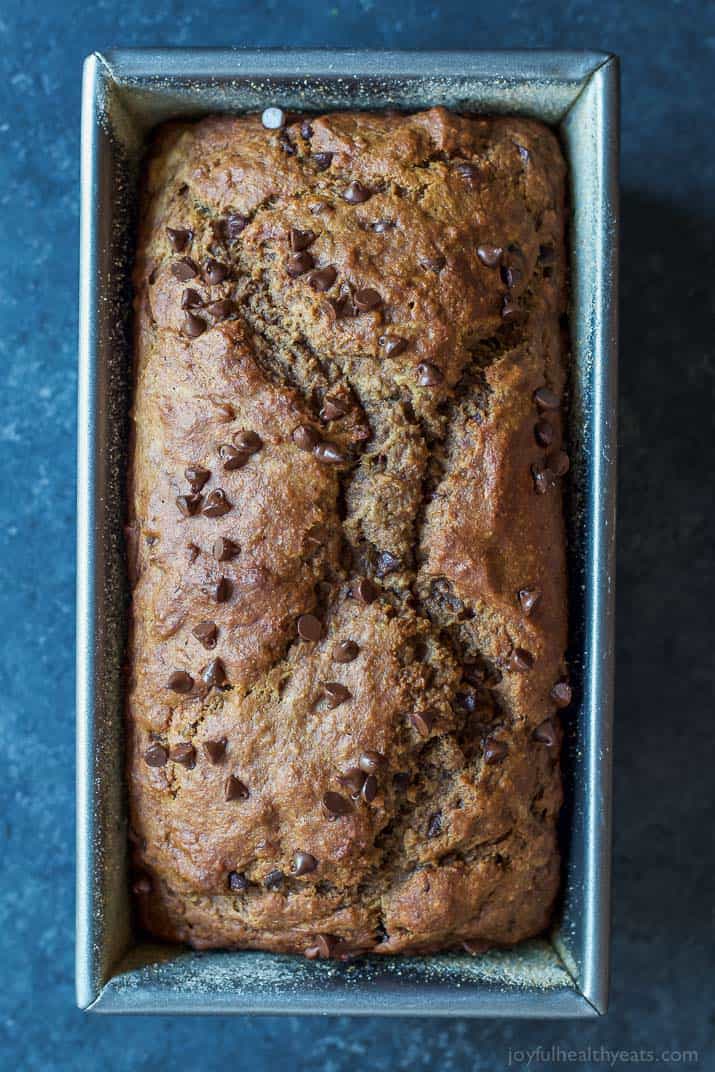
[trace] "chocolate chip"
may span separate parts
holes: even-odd
[[[224,576],[219,578],[206,581],[201,585],[201,589],[213,602],[220,603],[228,602],[231,592],[231,582]]]
[[[221,659],[216,658],[201,670],[201,676],[204,683],[209,689],[213,687],[220,688],[226,684],[227,680],[224,664]]]
[[[234,302],[228,298],[210,303],[207,307],[207,312],[218,320],[225,320],[236,312],[236,307]]]
[[[394,357],[405,351],[408,345],[408,340],[402,337],[394,335],[385,335],[380,338],[380,344],[383,348],[386,357]]]
[[[381,578],[401,568],[402,564],[400,559],[388,552],[384,551],[379,554],[377,558],[375,571],[377,576]]]
[[[394,228],[396,225],[395,221],[388,219],[383,219],[374,222],[369,225],[369,229],[376,233],[385,233]]]
[[[444,379],[443,372],[436,366],[427,362],[422,362],[416,367],[418,386],[425,387],[437,386],[442,383]]]
[[[501,309],[501,317],[505,320],[516,320],[522,318],[524,314],[524,312],[520,306],[510,300],[509,300],[506,295]]]
[[[306,641],[315,643],[321,640],[322,634],[322,624],[313,614],[305,614],[298,617],[297,628],[300,638]]]
[[[547,459],[547,464],[556,477],[562,477],[570,470],[570,460],[568,455],[564,450],[559,450],[549,455]]]
[[[431,731],[434,723],[434,716],[432,712],[428,711],[409,714],[409,719],[412,725],[422,737],[428,737]]]
[[[276,890],[281,888],[284,882],[285,877],[282,871],[278,870],[273,870],[264,878],[264,885],[267,890]]]
[[[536,493],[542,495],[546,493],[557,486],[558,481],[555,473],[546,464],[537,463],[531,465],[531,471]]]
[[[556,727],[553,720],[549,718],[540,724],[534,731],[532,735],[535,740],[551,748],[556,745],[558,738]]]
[[[520,589],[517,594],[518,601],[525,616],[529,616],[542,595],[541,589],[537,586],[533,586]]]
[[[237,800],[246,800],[249,796],[249,791],[247,787],[242,781],[232,774],[226,780],[224,784],[224,798],[227,802]]]
[[[550,692],[550,696],[557,708],[562,709],[568,707],[572,701],[572,690],[568,682],[560,681],[553,686]]]
[[[314,259],[308,251],[302,251],[300,252],[292,253],[286,258],[285,265],[287,274],[292,278],[296,278],[311,270],[314,266]]]
[[[491,765],[502,761],[508,753],[508,748],[505,742],[490,737],[486,739],[484,746],[484,762]]]
[[[196,338],[205,332],[207,326],[206,321],[190,312],[186,312],[182,329],[184,335],[190,338]]]
[[[347,640],[338,644],[333,650],[333,660],[339,663],[348,663],[354,660],[359,653],[359,647],[353,640]]]
[[[277,107],[273,106],[267,108],[262,112],[261,121],[264,128],[271,130],[276,130],[281,128],[285,125],[286,119],[285,111]]]
[[[467,184],[471,186],[475,185],[481,174],[479,166],[472,163],[464,162],[456,165],[454,170]]]
[[[224,515],[231,510],[231,505],[226,498],[225,492],[219,488],[209,493],[205,501],[201,511],[204,516],[212,518],[216,518]]]
[[[350,814],[353,810],[350,801],[334,791],[327,791],[322,798],[323,807],[330,816],[335,818]]]
[[[173,228],[167,227],[166,232],[173,251],[178,253],[183,251],[193,236],[190,230],[182,228]]]
[[[215,623],[211,621],[205,621],[196,625],[192,631],[193,636],[201,643],[203,647],[209,650],[215,648],[217,641],[218,629]]]
[[[328,169],[332,162],[334,153],[326,151],[322,151],[314,154],[313,159],[319,172],[320,171],[324,171]]]
[[[145,873],[139,873],[134,879],[132,885],[132,893],[139,895],[146,895],[152,892],[153,884],[150,877]]]
[[[293,873],[297,876],[301,876],[315,871],[318,865],[317,859],[309,853],[301,851],[297,851],[294,857],[293,864]]]
[[[351,590],[353,598],[365,604],[370,604],[378,598],[379,591],[372,581],[368,578],[361,578],[354,583]]]
[[[317,934],[314,939],[314,944],[306,949],[304,954],[307,959],[330,959],[338,944],[336,940],[331,935]]]
[[[255,454],[263,447],[263,440],[255,431],[248,429],[243,429],[233,435],[233,443],[243,452],[249,454]]]
[[[442,831],[442,816],[440,811],[430,816],[427,827],[427,838],[430,839],[434,838],[440,835]]]
[[[306,280],[313,290],[323,292],[328,291],[333,285],[337,278],[337,270],[332,266],[327,266],[322,268],[312,270],[306,276]]]
[[[374,774],[378,770],[385,765],[386,761],[385,757],[380,752],[373,750],[365,750],[361,755],[358,761],[359,766],[361,770],[368,774]]]
[[[548,244],[544,245],[543,244],[539,246],[538,260],[541,264],[552,264],[555,260],[555,251],[553,245]]]
[[[327,698],[327,706],[332,709],[351,698],[351,694],[345,686],[337,682],[329,682],[324,684],[324,691]]]
[[[186,671],[176,671],[172,672],[167,682],[167,687],[173,691],[180,694],[188,694],[192,690],[194,682],[192,678]]]
[[[503,251],[502,247],[490,245],[481,245],[477,247],[477,255],[482,263],[486,266],[492,268],[499,265]]]
[[[297,150],[290,137],[287,132],[282,132],[279,138],[279,143],[280,149],[288,155],[296,155]]]
[[[178,281],[185,282],[196,277],[199,273],[198,265],[192,259],[187,257],[174,261],[171,267],[172,274]]]
[[[446,266],[446,258],[442,254],[434,257],[421,259],[420,262],[421,268],[438,273]]]
[[[347,789],[353,798],[357,798],[361,793],[366,777],[366,773],[355,767],[338,776],[338,781],[343,787]]]
[[[196,494],[182,495],[176,497],[176,505],[183,516],[188,517],[192,516],[196,514],[203,500],[203,496]]]
[[[323,405],[320,414],[321,419],[325,421],[330,421],[338,419],[348,413],[350,408],[349,403],[341,399],[325,397]]]
[[[550,446],[554,437],[554,429],[550,422],[544,419],[540,419],[534,426],[534,435],[537,443],[541,446],[546,448]]]
[[[227,882],[228,888],[233,892],[245,892],[249,885],[249,882],[244,873],[233,871],[228,874]]]
[[[398,772],[393,775],[393,785],[396,792],[404,792],[409,787],[410,781],[410,774],[407,772]]]
[[[533,399],[537,407],[541,410],[559,410],[561,405],[559,397],[547,387],[541,387],[533,392]]]
[[[212,765],[220,765],[224,759],[227,745],[226,737],[217,740],[207,741],[203,742],[203,748],[207,758]]]
[[[369,804],[372,803],[376,796],[378,787],[377,780],[374,775],[370,774],[365,779],[362,789],[362,796],[365,802]]]
[[[173,762],[177,763],[188,769],[194,769],[196,760],[196,752],[194,746],[188,742],[184,742],[172,746],[169,752],[169,759]]]
[[[210,221],[210,227],[215,241],[222,243],[226,241],[228,227],[227,222],[227,218],[218,218]]]
[[[184,469],[184,476],[190,485],[192,492],[196,493],[200,492],[209,479],[211,475],[209,470],[200,466],[190,466]]]
[[[517,647],[511,652],[508,664],[511,671],[523,672],[532,668],[535,660],[533,654],[523,648]]]
[[[357,204],[366,202],[372,195],[372,191],[367,188],[357,180],[353,180],[342,194],[344,200],[351,204]]]
[[[307,451],[312,451],[320,441],[319,434],[309,426],[301,425],[294,430],[292,434],[292,438],[295,444],[301,449]]]
[[[242,451],[234,445],[225,443],[218,446],[218,453],[223,463],[223,469],[229,471],[235,470],[240,468],[246,464],[249,458],[248,453]]]
[[[525,164],[529,162],[530,158],[530,154],[529,150],[525,147],[517,144],[516,147],[521,160]]]
[[[168,759],[168,752],[166,748],[157,742],[148,747],[144,754],[144,760],[147,765],[151,767],[163,767],[166,763]]]
[[[373,310],[382,304],[382,298],[378,291],[372,288],[363,288],[356,291],[353,298],[356,308],[361,312]]]
[[[315,240],[316,236],[314,232],[310,230],[302,230],[295,227],[291,227],[288,237],[289,248],[294,252],[300,252],[306,250]]]
[[[230,540],[224,537],[217,537],[212,544],[212,554],[215,560],[219,562],[228,561],[232,559],[240,550],[237,544]]]
[[[214,259],[210,258],[204,263],[203,274],[204,278],[209,285],[219,285],[227,279],[229,274],[229,270],[228,266]]]
[[[317,444],[313,449],[313,454],[319,461],[330,464],[342,464],[348,461],[347,456],[335,445],[326,441]]]
[[[301,135],[305,140],[309,140],[313,135],[313,128],[308,120],[303,120],[300,127]]]
[[[223,603],[227,602],[231,594],[231,583],[229,579],[225,577],[221,577],[214,584],[210,586],[210,593],[215,602],[219,603]]]
[[[189,309],[201,307],[203,303],[201,296],[195,289],[189,288],[185,288],[182,295],[181,306],[182,310],[189,310]]]
[[[521,270],[512,266],[502,266],[500,270],[501,279],[507,287],[511,289],[517,287],[522,280],[523,274]]]

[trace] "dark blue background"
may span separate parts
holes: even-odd
[[[712,1061],[711,967],[712,814],[713,616],[715,609],[713,554],[713,404],[715,196],[713,178],[713,100],[715,93],[715,8],[711,2],[587,2],[417,3],[412,0],[330,0],[326,3],[98,0],[94,3],[5,0],[0,12],[0,477],[0,791],[3,843],[0,912],[0,1065],[21,1070],[82,1069],[325,1069],[499,1069],[507,1065],[508,1047],[560,1046],[700,1050],[700,1068]],[[614,967],[611,1013],[600,1023],[555,1023],[265,1019],[105,1019],[88,1017],[73,1009],[73,716],[74,484],[80,64],[92,49],[138,45],[331,45],[413,47],[581,47],[615,51],[623,60],[623,263]]]

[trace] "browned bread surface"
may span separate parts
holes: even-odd
[[[135,273],[136,345],[128,542],[133,590],[127,716],[134,883],[141,921],[154,935],[206,947],[243,947],[324,955],[428,951],[466,943],[508,944],[539,932],[548,924],[560,872],[554,827],[561,801],[557,708],[565,703],[565,675],[566,593],[560,478],[566,468],[559,401],[565,388],[560,319],[565,309],[564,164],[555,136],[538,123],[510,118],[465,118],[438,108],[414,115],[339,113],[266,131],[258,118],[217,117],[162,128],[155,138],[147,170]]]

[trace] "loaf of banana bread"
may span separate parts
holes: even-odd
[[[565,263],[565,165],[555,136],[543,125],[522,119],[467,117],[436,108],[417,114],[341,113],[315,117],[215,117],[163,126],[153,138],[144,180],[135,273],[135,368],[127,540],[132,590],[127,725],[133,885],[141,925],[156,936],[200,947],[250,948],[345,958],[369,951],[388,954],[511,944],[546,928],[560,880],[555,826],[561,801],[558,710],[571,700],[565,665],[567,602],[561,484],[570,464],[563,448]]]

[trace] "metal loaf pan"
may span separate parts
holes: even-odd
[[[78,781],[77,1000],[80,1007],[102,1012],[410,1014],[453,1016],[593,1017],[606,1010],[608,981],[609,936],[616,379],[618,64],[610,54],[584,52],[312,52],[181,49],[116,51],[89,56],[84,69],[82,128],[81,280],[79,370],[77,713]],[[346,965],[259,953],[194,953],[184,948],[138,943],[132,932],[128,891],[121,690],[126,600],[121,531],[130,365],[129,286],[138,168],[148,131],[167,117],[259,110],[270,104],[301,111],[358,108],[418,109],[437,104],[468,112],[520,114],[540,118],[558,128],[571,170],[572,351],[570,433],[573,467],[568,506],[571,586],[571,663],[577,701],[568,716],[564,762],[567,800],[561,831],[564,865],[561,903],[551,936],[483,956],[375,957]]]

